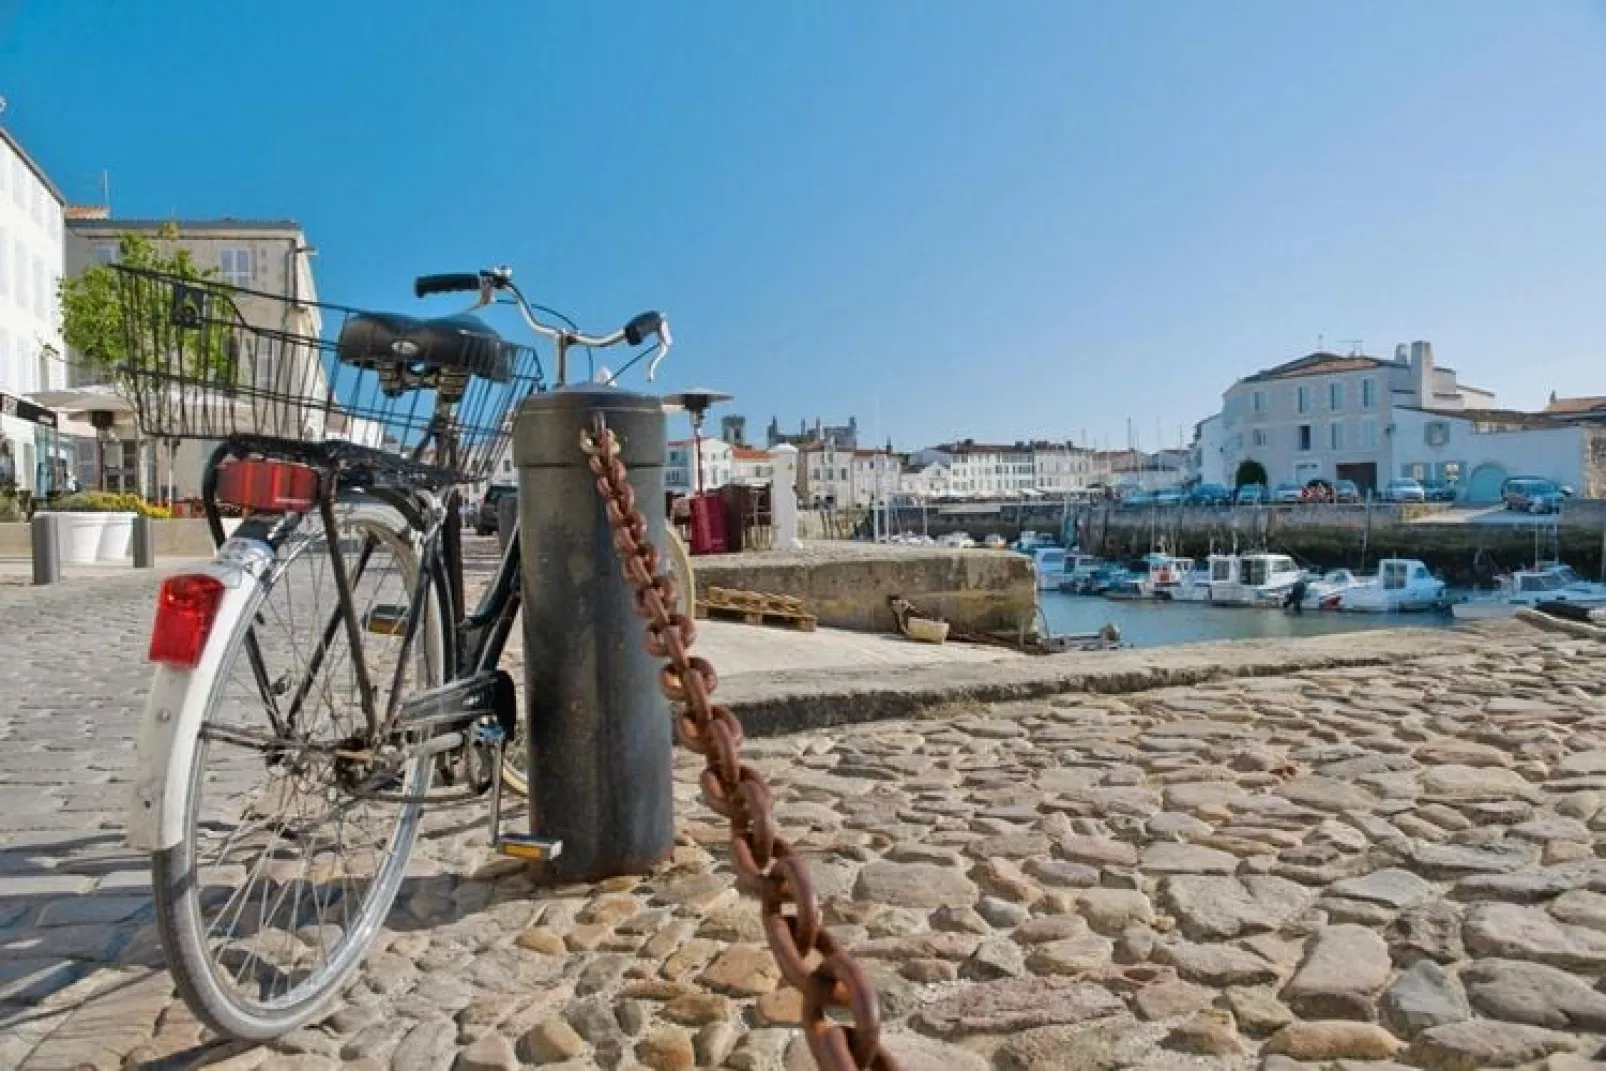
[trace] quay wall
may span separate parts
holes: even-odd
[[[1035,579],[1030,561],[1020,555],[835,541],[808,543],[798,549],[695,556],[693,563],[698,592],[717,587],[799,597],[821,626],[871,632],[896,631],[887,598],[896,594],[910,601],[917,609],[942,615],[957,630],[976,632],[1013,632],[1033,624],[1036,602]]]
[[[1094,509],[1079,519],[1077,530],[1084,546],[1106,557],[1141,557],[1163,540],[1170,552],[1198,557],[1216,551],[1265,549],[1290,554],[1303,564],[1323,568],[1370,568],[1382,557],[1420,558],[1453,586],[1487,585],[1498,573],[1556,554],[1588,578],[1600,576],[1606,517],[1593,501],[1557,519],[1496,516],[1482,519],[1462,517],[1416,506],[1329,506],[1162,511],[1151,517],[1141,510]]]
[[[1140,557],[1161,542],[1176,553],[1198,556],[1217,550],[1275,549],[1317,567],[1371,567],[1381,556],[1419,557],[1457,586],[1486,583],[1499,572],[1532,562],[1537,548],[1544,557],[1556,553],[1586,577],[1599,577],[1606,531],[1606,498],[1568,502],[1558,518],[1451,509],[1438,505],[1308,505],[1206,508],[1160,507],[1126,509],[1104,504],[1071,507],[1049,502],[977,504],[959,508],[932,506],[894,510],[892,531],[926,533],[933,537],[962,531],[979,540],[994,532],[1013,541],[1024,529],[1060,533],[1062,526],[1086,551],[1112,557]]]

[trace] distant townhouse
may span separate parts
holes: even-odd
[[[1398,346],[1393,361],[1359,354],[1314,353],[1241,379],[1225,391],[1219,425],[1211,429],[1210,444],[1201,439],[1196,445],[1201,456],[1207,444],[1216,457],[1196,456],[1193,467],[1220,475],[1228,485],[1254,465],[1263,468],[1268,481],[1305,483],[1314,478],[1352,480],[1363,490],[1380,488],[1395,473],[1394,444],[1398,411],[1404,407],[1441,411],[1493,409],[1493,393],[1460,383],[1455,370],[1435,365],[1431,343],[1419,341]],[[1464,475],[1458,468],[1436,470],[1435,477],[1455,481]]]
[[[674,494],[692,494],[698,490],[698,474],[694,468],[694,456],[698,451],[693,439],[671,440],[667,447],[664,475],[665,491]],[[700,443],[701,487],[705,490],[715,490],[732,482],[734,464],[733,453],[735,448],[720,438],[703,438]]]
[[[950,495],[979,498],[1016,496],[1034,487],[1035,476],[1032,449],[1028,443],[990,444],[968,439],[915,451],[912,459],[919,464],[943,464],[949,471]]]
[[[193,220],[116,219],[100,206],[69,206],[66,212],[65,266],[68,277],[117,261],[122,235],[143,234],[165,247],[185,249],[199,267],[211,270],[216,281],[251,291],[232,298],[245,323],[276,337],[271,347],[257,351],[253,372],[257,389],[279,395],[319,398],[328,392],[328,376],[317,348],[284,340],[320,337],[324,327],[310,258],[315,252],[299,223],[290,220],[197,219]],[[140,438],[130,406],[107,382],[107,371],[81,353],[67,352],[65,388],[40,396],[64,419],[80,485],[139,492],[149,497],[196,497],[210,443],[191,439],[175,446]],[[262,432],[302,438],[340,438],[375,446],[382,445],[386,431],[376,423],[336,409],[325,415],[321,406],[281,407],[274,417],[287,425],[261,428]],[[177,237],[158,237],[171,227]]]
[[[773,480],[774,455],[771,451],[733,444],[731,448],[731,478],[734,483],[749,485],[761,485],[768,484]]]

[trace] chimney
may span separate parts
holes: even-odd
[[[1426,341],[1415,341],[1410,344],[1410,363],[1413,384],[1417,395],[1417,406],[1426,409],[1434,408],[1435,378],[1431,343]]]

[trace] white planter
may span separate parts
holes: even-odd
[[[137,514],[133,512],[109,512],[100,515],[106,520],[100,534],[96,558],[102,562],[120,560],[130,555],[133,525]]]
[[[92,564],[97,560],[102,532],[109,514],[93,513],[61,512],[51,514],[56,520],[61,560],[64,564]]]

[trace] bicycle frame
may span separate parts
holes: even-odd
[[[411,605],[423,605],[433,586],[445,627],[444,685],[495,673],[520,605],[521,547],[516,529],[507,540],[491,582],[473,612],[460,612],[465,603],[461,536],[455,519],[461,495],[454,487],[438,502],[426,491],[370,485],[364,493],[397,509],[412,528],[424,531]],[[375,684],[362,654],[362,622],[358,621],[352,590],[364,573],[375,545],[370,536],[350,569],[336,537],[339,523],[334,511],[341,480],[341,470],[314,444],[288,452],[280,442],[272,452],[319,468],[325,490],[317,511],[329,545],[332,569],[339,596],[337,607],[330,612],[301,680],[296,682],[288,708],[282,710],[252,631],[246,638],[246,653],[276,737],[288,742],[294,735],[298,716],[338,631],[346,630],[371,745],[377,745],[410,728],[401,703],[400,680],[393,680],[385,710],[374,708]],[[227,543],[217,497],[218,467],[226,460],[252,449],[249,439],[230,439],[219,445],[205,465],[202,498],[213,540],[220,549]],[[233,538],[259,541],[277,549],[303,525],[307,514],[288,514],[271,520],[247,517]],[[419,614],[409,614],[395,673],[403,673],[417,633]],[[488,710],[466,710],[433,726],[446,732],[484,718]],[[427,693],[407,705],[428,708]]]

